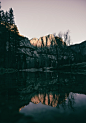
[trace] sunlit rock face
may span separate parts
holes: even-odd
[[[35,95],[35,96],[31,98],[31,102],[35,103],[33,104],[38,104],[40,102],[43,104],[48,105],[54,107],[56,107],[58,103],[59,104],[60,104],[66,100],[68,96],[69,95],[65,93],[64,97],[61,97],[60,93],[59,95],[55,94],[54,95],[50,93],[51,94],[41,94]]]
[[[64,43],[62,39],[56,36],[56,37],[52,34],[49,35],[38,38],[40,39],[34,38],[33,37],[30,41],[31,44],[35,46],[40,47],[48,46],[49,48],[50,45],[54,45],[57,44],[57,40],[59,40],[59,43],[63,45],[64,45]]]
[[[36,38],[34,38],[30,40],[30,43],[35,46],[37,45],[38,41],[38,39]]]

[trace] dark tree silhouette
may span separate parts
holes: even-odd
[[[2,21],[5,22],[5,14],[3,10],[2,13]]]
[[[8,25],[8,12],[6,10],[5,17],[5,25]]]
[[[2,18],[2,14],[1,5],[1,1],[0,4],[0,23],[1,25]]]
[[[9,23],[13,25],[14,23],[15,25],[14,18],[13,9],[11,7],[9,10]]]

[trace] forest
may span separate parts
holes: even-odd
[[[67,31],[64,35],[64,42],[62,38],[62,33],[59,33],[58,36],[49,34],[49,35],[46,36],[46,45],[44,45],[43,38],[42,36],[41,39],[41,47],[38,47],[31,44],[29,39],[20,35],[17,27],[14,20],[14,15],[13,10],[11,7],[8,12],[0,9],[0,68],[8,69],[9,68],[16,69],[20,70],[20,69],[39,68],[51,68],[56,69],[61,68],[58,66],[64,65],[68,65],[80,63],[86,62],[86,41],[83,42],[79,44],[74,45],[70,45],[70,40],[69,31]],[[48,39],[50,42],[50,46],[47,45]]]

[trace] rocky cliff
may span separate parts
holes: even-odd
[[[82,43],[69,46],[67,46],[65,42],[59,37],[52,34],[47,35],[39,38],[40,39],[34,38],[30,40],[29,39],[25,37],[20,35],[18,30],[17,26],[8,24],[9,23],[1,23],[0,28],[0,57],[0,65],[1,65],[0,67],[4,66],[16,68],[18,67],[19,69],[22,68],[33,68],[50,67],[56,67],[60,64],[69,64],[73,63],[86,62],[86,41],[82,42]],[[5,35],[7,36],[4,36]]]
[[[33,37],[30,41],[31,44],[38,47],[42,47],[46,46],[49,47],[51,45],[52,46],[57,44],[57,41],[56,40],[58,39],[60,43],[60,44],[64,45],[64,43],[62,39],[56,36],[56,37],[52,34],[50,34],[45,36],[38,38],[40,39],[34,38]]]

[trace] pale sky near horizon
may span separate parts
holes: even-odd
[[[42,36],[46,36],[47,34],[51,34],[56,33],[58,36],[58,33],[61,31],[63,33],[67,31],[69,28],[70,32],[71,42],[72,43],[74,44],[79,43],[85,40],[86,40],[86,0],[0,0],[1,1],[2,9],[5,11],[12,7],[14,11],[15,21],[16,24],[19,30],[20,34],[25,36],[29,38],[29,39],[34,38],[34,37],[39,38]]]

